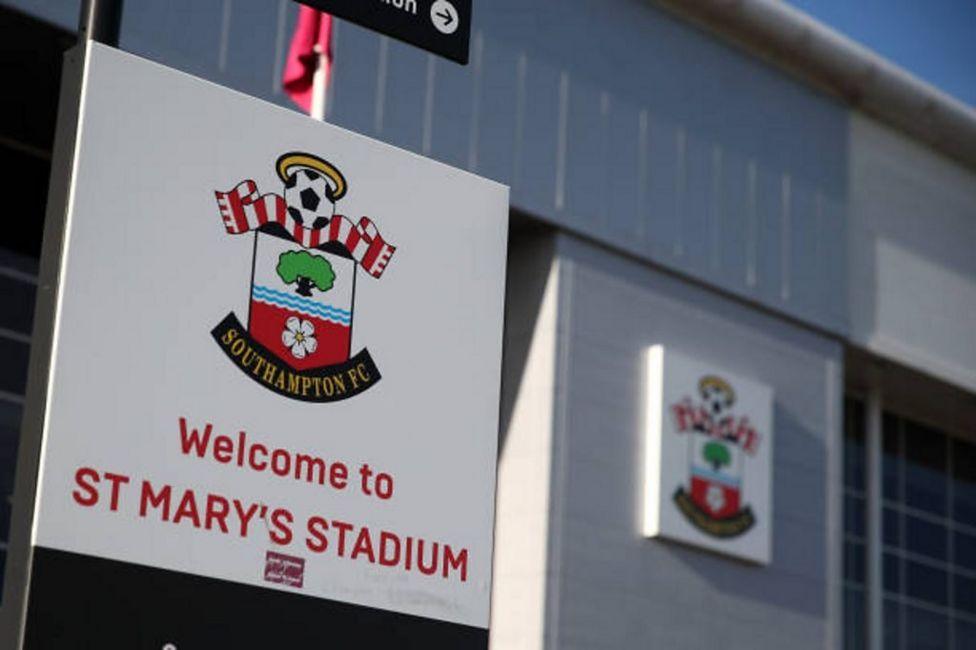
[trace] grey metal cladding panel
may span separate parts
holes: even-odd
[[[464,169],[473,167],[473,158],[477,151],[477,144],[473,140],[477,133],[476,120],[481,101],[475,94],[480,91],[478,76],[462,67],[429,54],[425,56],[427,101],[422,126],[422,153],[436,158],[450,165]],[[483,43],[481,37],[475,37],[471,45],[472,70],[482,70]]]
[[[209,79],[224,81],[219,65],[223,27],[225,0],[172,0],[164,3],[151,0],[129,0],[124,7],[120,45],[123,49]]]
[[[559,538],[550,567],[558,576],[558,646],[569,648],[654,646],[677,648],[723,647],[778,648],[788,639],[792,648],[823,648],[827,574],[826,503],[827,433],[838,414],[827,411],[839,403],[839,387],[829,382],[830,365],[841,363],[839,344],[565,235],[557,244],[567,296],[563,313],[566,351],[558,373],[562,430],[557,432],[555,477],[553,531]],[[641,538],[639,531],[643,480],[643,357],[647,346],[658,343],[763,381],[774,388],[774,559],[768,567],[757,567],[677,544]]]
[[[475,112],[476,118],[475,146],[470,161],[479,173],[511,186],[516,191],[516,157],[523,140],[525,91],[527,68],[527,59],[519,54],[517,48],[487,47],[475,37],[476,54],[471,65],[480,66],[479,81],[476,87],[479,104]]]
[[[262,2],[231,3],[222,15],[222,37],[226,38],[226,43],[221,43],[218,50],[218,69],[223,69],[233,86],[264,89],[259,96],[280,95],[281,73],[292,30],[293,11],[289,11],[295,3],[290,0],[266,0]]]
[[[560,109],[560,89],[568,83],[568,78],[555,67],[543,61],[530,59],[525,67],[524,98],[519,102],[520,114],[516,115],[522,136],[516,147],[515,169],[513,175],[512,202],[541,216],[551,215],[555,209],[558,143],[557,123]]]
[[[168,0],[164,2],[149,0],[125,0],[120,41],[120,48],[260,98],[287,106],[291,106],[280,87],[282,69],[297,11],[297,4],[289,0]]]
[[[403,148],[420,153],[423,140],[423,130],[426,95],[426,63],[429,56],[418,49],[387,38],[386,56],[381,52],[381,68],[385,73],[385,79],[378,80],[377,89],[385,101],[377,109],[382,114],[376,136],[385,141]]]
[[[787,78],[644,6],[628,18],[615,7],[598,13],[562,8],[557,17],[551,5],[495,3],[481,8],[472,63],[466,70],[442,61],[408,54],[391,42],[383,60],[370,67],[379,38],[345,23],[338,38],[334,121],[512,184],[515,204],[557,222],[836,330],[844,323],[843,304],[820,285],[835,278],[827,273],[802,273],[811,258],[826,259],[824,266],[835,268],[842,258],[836,230],[811,221],[804,206],[793,207],[793,197],[817,196],[837,204],[843,200],[846,126],[844,110]],[[778,230],[785,210],[797,227]],[[377,112],[385,118],[379,132],[368,121]],[[412,80],[397,86],[397,69]],[[784,208],[784,177],[792,190]],[[641,29],[623,23],[635,17]],[[581,40],[601,47],[580,48]],[[749,190],[749,168],[756,181]]]
[[[377,98],[379,94],[378,73],[382,51],[389,47],[373,34],[352,24],[338,21],[334,28],[334,49],[344,53],[343,65],[334,66],[331,92],[327,107],[329,119],[359,133],[375,136],[377,127]]]
[[[844,107],[781,72],[648,4],[634,0],[495,0],[477,3],[470,66],[461,67],[344,22],[337,23],[334,75],[327,118],[340,125],[510,184],[513,204],[536,215],[839,334],[847,333],[844,209],[847,203],[848,113]],[[297,6],[290,0],[127,0],[123,24],[122,47],[279,104],[289,104],[276,86]]]
[[[608,119],[606,149],[608,153],[606,193],[603,198],[604,204],[602,230],[615,241],[631,241],[643,239],[643,232],[646,225],[643,219],[647,204],[647,189],[648,167],[647,158],[648,112],[629,105],[616,105],[609,99],[609,108],[615,119]]]
[[[565,529],[564,564],[570,567],[560,579],[561,590],[552,609],[558,622],[558,648],[606,648],[659,647],[677,650],[713,647],[728,648],[822,648],[823,587],[812,580],[778,575],[755,576],[755,568],[736,563],[730,571],[727,560],[709,555],[700,561],[691,549],[652,540],[640,540],[638,544],[619,546],[603,533],[572,522]],[[791,584],[790,594],[774,607],[765,606],[765,595],[772,587],[771,582]],[[783,640],[796,637],[787,647]],[[594,557],[603,563],[595,567]],[[638,562],[626,561],[639,556]]]

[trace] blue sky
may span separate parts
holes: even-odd
[[[792,4],[943,90],[972,106],[976,106],[976,0],[789,0]]]

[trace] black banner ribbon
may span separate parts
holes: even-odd
[[[369,389],[380,380],[381,376],[367,349],[363,350],[343,363],[300,371],[291,367],[257,341],[253,339],[234,314],[230,313],[211,332],[214,339],[232,362],[249,377],[266,388],[286,397],[300,401],[325,403],[338,401],[352,397]]]

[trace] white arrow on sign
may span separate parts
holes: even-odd
[[[436,0],[431,7],[431,20],[435,28],[442,33],[449,35],[454,33],[458,28],[459,22],[459,18],[457,10],[452,3],[447,0]]]

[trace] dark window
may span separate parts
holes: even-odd
[[[948,621],[946,616],[929,610],[909,606],[905,608],[906,616],[906,648],[913,650],[945,650],[948,646]]]
[[[950,437],[944,432],[886,411],[882,419],[882,531],[883,647],[887,650],[976,650],[976,444]],[[865,490],[852,491],[845,480],[844,514],[845,518],[845,588],[858,584],[864,592],[868,585],[854,580],[863,579],[862,568],[868,564],[867,550],[862,547],[868,503]],[[859,603],[844,623],[864,614],[864,603]],[[844,422],[851,427],[850,415]],[[845,452],[852,447],[845,443]]]
[[[947,530],[944,525],[910,515],[905,517],[905,548],[913,553],[944,561],[947,557]]]
[[[905,447],[905,503],[910,507],[941,515],[946,514],[948,480],[947,471],[947,452],[945,435],[935,430],[906,420],[904,437]]]
[[[863,588],[845,587],[844,594],[844,650],[858,649],[866,647],[865,618],[865,605]]]
[[[976,445],[957,440],[953,444],[953,518],[958,522],[967,523],[971,526],[976,526]]]

